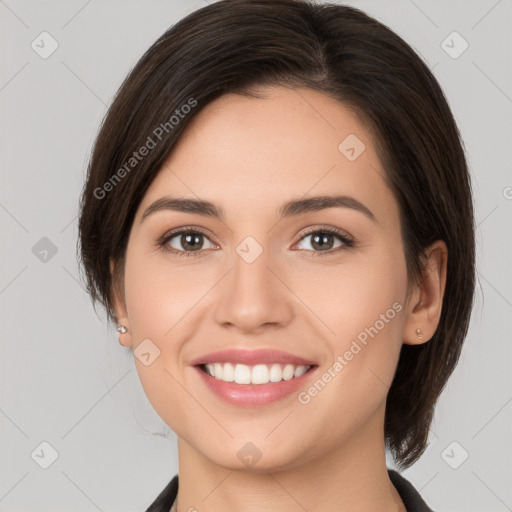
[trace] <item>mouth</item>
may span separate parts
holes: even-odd
[[[307,383],[319,366],[313,362],[287,353],[274,350],[224,350],[197,359],[191,363],[199,375],[201,380],[212,393],[231,405],[247,407],[266,405],[285,398],[297,391]]]
[[[198,366],[203,372],[217,380],[230,383],[234,383],[242,385],[264,385],[270,383],[277,383],[283,381],[288,381],[300,377],[309,371],[315,365],[305,365],[281,364],[277,363],[271,364],[258,364],[251,366],[244,364],[234,364],[227,362],[216,362],[214,363],[202,364]]]

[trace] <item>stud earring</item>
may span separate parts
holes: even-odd
[[[127,332],[127,328],[125,326],[121,325],[120,324],[117,328],[117,331],[122,334],[125,334]]]
[[[417,329],[416,331],[416,335],[417,334],[419,339],[422,340],[424,339],[424,337],[422,333],[421,329]]]

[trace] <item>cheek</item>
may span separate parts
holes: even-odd
[[[132,247],[128,247],[125,270],[125,298],[132,336],[133,349],[135,353],[135,362],[141,383],[150,402],[166,423],[178,432],[182,430],[176,422],[175,410],[187,410],[187,418],[181,418],[180,422],[189,420],[194,422],[194,415],[201,417],[202,411],[191,408],[190,397],[178,382],[183,382],[183,349],[189,340],[194,339],[200,324],[197,320],[198,315],[204,316],[205,298],[212,286],[219,278],[220,270],[212,265],[202,265],[172,262],[162,254],[148,253],[134,243]],[[146,367],[137,357],[137,353],[145,346],[159,355]]]
[[[127,256],[125,275],[125,288],[127,308],[132,330],[138,337],[152,337],[163,340],[172,336],[182,328],[187,322],[183,321],[199,300],[209,289],[216,275],[210,265],[179,265],[168,260],[164,255],[155,253],[148,255],[135,250]]]
[[[394,376],[402,344],[401,334],[404,311],[398,288],[393,281],[387,288],[381,280],[381,287],[367,286],[371,281],[361,280],[336,295],[339,304],[332,310],[332,316],[325,315],[324,319],[334,331],[325,341],[329,357],[319,370],[317,377],[309,386],[299,391],[298,400],[303,407],[302,412],[312,425],[310,432],[322,431],[325,437],[332,440],[349,439],[366,425],[375,427],[381,421],[379,415],[383,414],[386,398]],[[325,429],[325,425],[337,425],[337,427]]]
[[[402,315],[407,286],[407,276],[404,256],[400,246],[396,248],[383,244],[374,246],[369,250],[364,249],[356,250],[341,257],[338,263],[313,263],[302,260],[291,272],[290,276],[293,290],[314,313],[327,329],[331,343],[331,347],[337,354],[345,350],[350,341],[362,333],[361,338],[364,342],[364,333],[373,326],[377,328],[380,337],[400,338]]]
[[[352,420],[350,424],[359,425],[367,419],[385,399],[393,378],[402,344],[402,334],[407,283],[405,260],[400,243],[394,244],[379,240],[370,248],[348,253],[339,259],[339,264],[323,263],[313,263],[303,260],[287,275],[290,287],[307,307],[300,307],[311,329],[317,332],[319,351],[324,355],[317,383],[312,389],[303,389],[302,403],[314,402],[315,415],[319,410],[334,415],[342,422],[346,420],[346,413]],[[318,416],[318,428],[329,418]]]
[[[383,245],[381,250],[360,254],[335,267],[325,267],[314,274],[314,279],[298,279],[294,288],[327,328],[325,339],[327,359],[323,363],[329,370],[322,380],[329,383],[324,387],[320,382],[317,390],[306,391],[305,402],[314,395],[319,396],[318,405],[323,401],[325,407],[342,401],[344,410],[353,410],[355,414],[365,414],[384,399],[393,378],[401,347],[407,283],[407,276],[403,252],[392,247]],[[336,409],[342,415],[341,408]]]
[[[134,351],[134,358],[141,382],[152,404],[159,394],[155,391],[163,388],[163,382],[172,381],[172,377],[168,372],[172,367],[168,363],[176,359],[176,347],[167,342],[173,330],[173,326],[186,313],[183,307],[186,302],[186,290],[182,289],[176,276],[169,276],[160,265],[155,264],[158,260],[155,256],[144,253],[140,248],[128,245],[125,269],[125,294],[126,304],[132,338],[132,347]],[[147,366],[139,359],[138,355],[142,350],[151,354],[153,361]]]

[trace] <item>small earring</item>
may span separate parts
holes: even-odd
[[[422,333],[421,329],[417,329],[416,331],[416,335],[417,334],[419,339],[422,340],[423,340],[424,337]]]
[[[125,334],[127,332],[127,328],[123,325],[119,325],[117,328],[117,331],[122,334]]]

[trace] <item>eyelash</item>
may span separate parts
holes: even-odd
[[[357,242],[345,232],[336,228],[319,226],[321,227],[302,233],[298,243],[304,238],[310,235],[318,233],[328,234],[336,236],[343,244],[343,245],[334,249],[326,251],[306,251],[315,253],[312,257],[330,255],[337,253],[342,250],[355,247]],[[200,234],[209,239],[209,237],[205,232],[198,228],[186,226],[178,230],[167,233],[160,238],[157,243],[158,247],[175,255],[181,257],[191,257],[196,256],[200,253],[205,254],[201,251],[182,251],[171,248],[167,245],[170,240],[178,235],[189,234]]]

